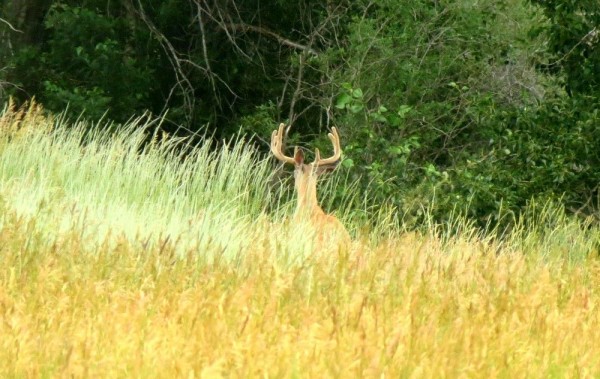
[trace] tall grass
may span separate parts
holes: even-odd
[[[569,218],[555,206],[531,207],[530,213],[517,221],[514,229],[500,238],[477,231],[460,218],[452,225],[431,225],[425,234],[403,232],[388,210],[375,217],[377,230],[362,228],[352,217],[369,212],[356,207],[369,202],[350,192],[338,214],[346,219],[356,238],[351,247],[315,252],[299,229],[290,228],[283,219],[290,207],[286,195],[273,190],[272,166],[239,138],[215,152],[205,144],[181,154],[183,141],[153,135],[153,121],[138,119],[110,135],[93,126],[44,117],[37,107],[24,110],[4,109],[0,124],[0,377],[207,377],[599,377],[600,271],[596,248],[597,226]],[[335,184],[336,177],[325,186],[324,198],[328,200]]]
[[[177,248],[199,250],[217,248],[227,255],[240,251],[240,241],[247,239],[245,229],[261,216],[271,197],[269,185],[272,166],[240,139],[224,143],[218,151],[211,150],[210,141],[196,148],[185,148],[184,142],[153,135],[157,120],[139,118],[124,126],[108,132],[106,128],[81,122],[69,126],[63,119],[54,120],[42,117],[41,110],[34,107],[26,112],[5,111],[2,124],[5,130],[16,129],[0,136],[0,190],[6,200],[17,213],[41,221],[45,216],[50,218],[38,224],[47,226],[47,234],[59,234],[74,227],[102,242],[108,234],[120,234],[141,240],[156,241],[158,237],[180,240]]]

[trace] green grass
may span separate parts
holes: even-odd
[[[156,120],[138,119],[110,134],[100,125],[94,126],[78,123],[72,126],[61,120],[51,120],[29,113],[19,130],[11,135],[5,135],[0,142],[0,191],[5,202],[21,216],[35,218],[48,235],[58,235],[73,228],[102,242],[108,234],[124,235],[131,239],[148,240],[154,243],[161,237],[179,241],[178,246],[182,251],[212,249],[222,250],[225,255],[235,255],[245,237],[245,229],[257,218],[264,218],[264,211],[272,199],[270,185],[271,165],[241,140],[232,141],[216,152],[210,151],[210,142],[196,148],[183,157],[183,142],[152,135]],[[10,127],[17,115],[5,114],[5,123]],[[153,143],[143,144],[150,137]],[[231,239],[231,234],[240,236]]]
[[[74,124],[44,115],[34,106],[22,111],[6,108],[0,118],[0,358],[0,377],[189,377],[580,377],[600,377],[600,311],[600,265],[597,255],[598,226],[566,216],[559,206],[532,204],[509,232],[480,232],[458,216],[451,225],[430,225],[421,233],[403,231],[391,210],[368,216],[371,203],[352,189],[345,194],[337,211],[354,237],[351,246],[315,245],[306,226],[289,224],[286,217],[293,209],[288,190],[272,175],[274,166],[240,138],[213,152],[209,142],[181,153],[186,141],[154,134],[156,120],[139,119],[108,134],[101,125]],[[326,183],[321,197],[328,204],[340,175]]]

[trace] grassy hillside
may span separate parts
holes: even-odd
[[[365,213],[351,194],[340,212],[355,238],[351,247],[328,246],[317,250],[302,231],[283,221],[291,206],[271,175],[272,165],[239,139],[215,154],[207,144],[181,155],[181,143],[164,136],[153,136],[153,121],[139,119],[113,134],[102,133],[98,127],[47,118],[34,106],[20,112],[6,107],[0,119],[0,363],[0,377],[374,377],[599,377],[600,267],[596,249],[598,226],[569,218],[553,206],[534,206],[502,239],[478,233],[459,221],[453,225],[432,225],[422,234],[403,232],[382,214],[375,230],[364,227],[353,215]]]

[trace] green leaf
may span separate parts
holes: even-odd
[[[401,105],[398,111],[397,110],[397,115],[402,118],[404,118],[408,112],[412,109],[410,106],[406,105]]]
[[[396,155],[401,155],[405,153],[405,148],[404,150],[403,146],[392,146],[388,148],[388,152],[391,154]]]
[[[352,97],[354,97],[356,99],[361,99],[363,96],[363,91],[359,88],[352,90]]]
[[[352,104],[350,107],[350,111],[353,113],[358,113],[362,111],[364,107],[363,106],[362,104]]]
[[[354,161],[352,159],[348,158],[349,159],[344,159],[342,162],[342,166],[346,168],[350,168],[354,167]]]
[[[352,97],[349,95],[345,93],[339,96],[336,102],[335,107],[339,109],[345,109],[347,105],[348,104],[352,101]]]
[[[369,116],[371,116],[373,120],[384,123],[388,121],[386,117],[383,115],[377,112],[375,113],[373,113]]]

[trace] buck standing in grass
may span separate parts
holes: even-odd
[[[299,147],[295,145],[293,157],[287,156],[283,153],[283,141],[285,126],[282,122],[278,129],[273,131],[271,141],[271,150],[274,156],[282,162],[294,165],[295,188],[297,196],[297,205],[293,219],[295,224],[309,222],[314,228],[318,244],[322,244],[324,240],[342,242],[350,242],[350,237],[345,227],[335,216],[326,214],[318,204],[317,195],[317,180],[320,175],[326,172],[332,172],[337,166],[341,159],[341,152],[339,136],[336,128],[332,127],[332,133],[327,134],[333,145],[334,154],[330,157],[325,159],[321,159],[319,150],[315,148],[315,160],[308,164],[304,164],[304,154]]]

